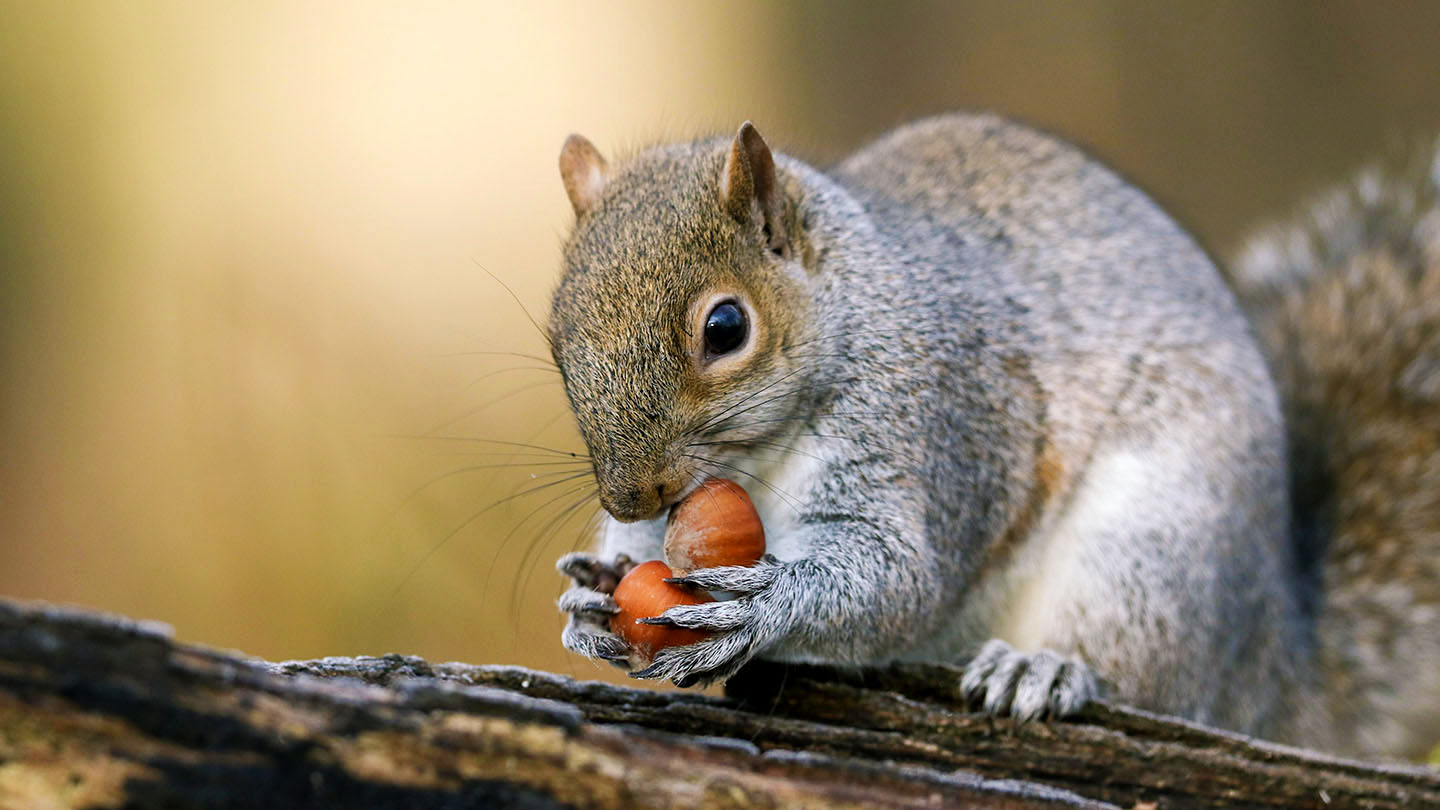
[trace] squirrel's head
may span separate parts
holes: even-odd
[[[734,464],[747,447],[794,426],[796,409],[806,390],[805,364],[788,351],[801,341],[811,280],[802,257],[808,253],[797,217],[798,185],[778,170],[768,146],[748,121],[733,139],[657,147],[612,167],[585,138],[572,134],[560,154],[561,175],[577,221],[564,249],[565,270],[553,299],[549,331],[552,352],[594,466],[601,503],[618,520],[652,519],[710,475],[735,476]]]

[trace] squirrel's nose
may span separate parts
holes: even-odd
[[[662,487],[649,488],[630,486],[604,487],[599,495],[602,505],[613,517],[623,522],[631,522],[655,517],[660,512]]]

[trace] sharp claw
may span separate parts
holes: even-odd
[[[609,616],[619,612],[619,608],[608,594],[604,594],[586,589],[582,586],[576,586],[564,593],[557,601],[557,605],[562,612],[569,613],[573,615],[588,614],[596,616]]]
[[[773,604],[774,598],[764,594],[781,572],[777,570],[758,571],[741,567],[723,567],[686,576],[665,578],[667,583],[710,590],[734,590],[741,593],[734,600],[696,606],[676,606],[658,616],[637,619],[637,623],[649,626],[681,627],[707,631],[712,634],[693,644],[664,650],[647,666],[628,673],[636,679],[669,680],[681,688],[711,683],[729,677],[758,650],[781,633],[765,617],[778,613],[781,620],[788,620],[791,612]]]
[[[591,554],[582,552],[574,552],[563,556],[556,563],[557,570],[564,575],[571,577],[578,585],[607,594],[612,594],[620,579],[636,566],[627,556],[622,554],[617,556],[614,562],[609,566]]]
[[[642,669],[630,672],[629,677],[637,679],[652,679],[659,677],[660,671],[657,664],[652,663],[651,665]]]
[[[612,569],[616,575],[622,578],[635,568],[638,567],[638,563],[628,555],[622,553],[617,555],[612,565]]]

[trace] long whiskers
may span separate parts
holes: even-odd
[[[493,279],[497,283],[501,285],[520,308],[547,346],[551,345],[549,335],[539,324],[511,287],[497,275],[492,272],[476,259],[472,259],[475,265]]]
[[[792,496],[776,487],[763,478],[735,465],[693,454],[683,454],[701,464],[727,469],[744,475],[754,480],[764,486],[779,497],[798,514],[801,510],[798,504]]]
[[[588,467],[588,462],[578,460],[574,461],[511,462],[470,465],[449,471],[431,478],[417,486],[399,501],[397,511],[401,510],[426,490],[438,483],[465,474],[484,470],[543,467],[561,467],[561,470],[531,475],[531,480],[572,472],[580,471]]]
[[[596,496],[593,488],[581,489],[579,497],[558,510],[539,531],[522,557],[519,570],[524,574],[517,582],[511,596],[512,634],[512,644],[514,640],[514,628],[518,628],[522,600],[530,589],[530,584],[537,569],[541,568],[541,558],[550,543],[575,516],[583,513],[584,508],[594,500]],[[571,490],[573,496],[577,490]]]
[[[504,536],[493,552],[487,568],[482,592],[488,598],[492,593],[492,583],[497,570],[499,561],[511,540],[528,521],[559,501],[570,499],[579,493],[586,492],[585,498],[581,502],[593,496],[593,486],[588,482],[566,489],[535,507],[516,523]],[[528,559],[534,546],[523,554],[523,559]]]
[[[482,412],[488,408],[526,392],[539,388],[559,384],[559,379],[550,379],[524,385],[466,409],[459,414],[438,424],[425,433],[433,433]]]
[[[823,460],[819,456],[782,443],[761,439],[735,439],[733,440],[716,440],[688,443],[687,447],[723,446],[738,447],[761,446],[783,451],[790,454],[800,455],[817,460]]]
[[[436,359],[444,359],[469,356],[504,356],[521,358],[538,362],[544,364],[552,370],[559,371],[552,359],[543,356],[521,352],[507,351],[466,351],[462,352],[444,353],[430,356]]]
[[[591,476],[589,469],[573,473],[566,477],[551,481],[517,492],[513,492],[477,510],[430,547],[420,559],[413,564],[392,592],[392,597],[397,595],[419,569],[453,537],[490,511],[517,498],[528,495],[584,477]]]
[[[528,449],[541,451],[557,456],[579,459],[590,460],[588,455],[572,451],[562,450],[530,443],[462,436],[452,436],[421,434],[417,435],[392,434],[393,438],[430,441],[446,441],[480,443]]]
[[[718,414],[695,428],[694,432],[699,433],[703,432],[711,426],[728,418],[735,413],[735,409],[744,405],[755,397],[763,393],[767,390],[807,369],[803,366],[793,370],[771,382],[756,391],[749,394],[738,402],[723,410]]]

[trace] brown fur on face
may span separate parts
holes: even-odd
[[[783,431],[795,399],[782,394],[803,384],[803,373],[784,351],[794,341],[807,308],[797,286],[806,282],[805,273],[772,248],[781,234],[787,247],[802,240],[790,216],[761,221],[766,206],[747,206],[737,215],[737,206],[722,193],[722,178],[733,143],[716,140],[653,148],[607,169],[604,185],[582,210],[564,249],[564,271],[553,300],[548,336],[583,438],[592,456],[602,505],[619,520],[650,519],[710,474],[723,474],[723,453],[718,445],[691,446],[724,425],[725,408],[737,409],[748,395],[780,398],[744,412],[749,437]],[[752,314],[744,355],[707,366],[697,352],[706,313],[697,312],[700,304],[725,291],[745,300]],[[792,199],[769,203],[770,211],[794,211]]]

